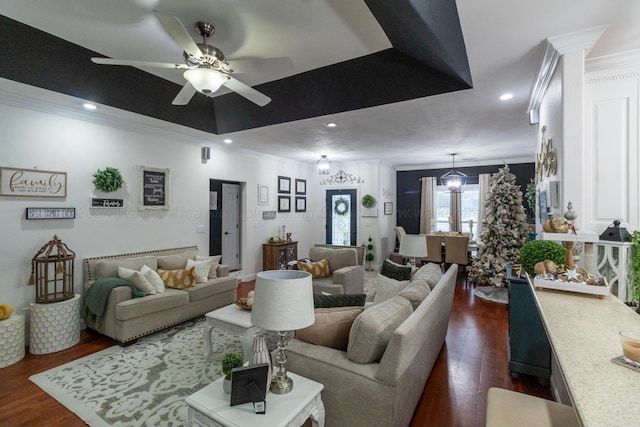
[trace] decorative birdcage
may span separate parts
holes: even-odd
[[[75,253],[71,250],[59,239],[57,235],[54,235],[53,239],[46,244],[36,253],[32,259],[31,275],[29,279],[29,285],[36,285],[36,303],[53,303],[68,300],[74,297],[74,265]]]

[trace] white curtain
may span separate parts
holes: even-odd
[[[435,206],[436,184],[436,177],[423,177],[421,180],[421,198],[420,221],[420,234],[428,234],[432,230],[431,223],[435,221]]]
[[[491,174],[479,174],[479,219],[476,230],[474,233],[474,237],[477,242],[480,242],[480,235],[482,231],[482,227],[486,212],[486,202],[490,189],[490,182]]]

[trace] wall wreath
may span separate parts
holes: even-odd
[[[334,206],[334,211],[337,215],[344,216],[348,214],[349,210],[349,205],[346,199],[342,198],[340,198],[335,201]]]
[[[98,169],[93,175],[93,183],[98,190],[105,192],[112,192],[117,190],[121,188],[123,183],[123,179],[120,171],[116,168],[110,167],[108,166],[103,170]]]
[[[361,202],[364,208],[365,208],[369,209],[374,207],[376,203],[376,199],[372,196],[368,194],[367,194],[362,197],[362,198]]]

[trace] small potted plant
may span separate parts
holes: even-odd
[[[225,376],[223,383],[223,388],[226,393],[230,394],[231,390],[231,373],[234,368],[238,368],[243,366],[244,360],[243,354],[240,352],[228,352],[222,360],[222,371]]]
[[[523,268],[530,276],[534,277],[534,266],[539,262],[550,260],[559,265],[564,265],[566,262],[566,249],[560,244],[554,241],[546,240],[535,240],[525,243],[520,249],[520,261]]]

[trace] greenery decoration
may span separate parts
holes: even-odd
[[[376,204],[376,199],[372,196],[368,194],[367,194],[362,197],[361,202],[364,208],[368,208],[366,209],[373,208]]]
[[[564,265],[566,262],[566,248],[559,243],[547,240],[533,240],[524,244],[520,250],[520,263],[527,273],[532,277],[534,276],[534,265],[540,262],[547,260],[551,260],[557,265]]]
[[[117,190],[121,188],[124,182],[120,171],[116,168],[110,167],[108,166],[103,170],[98,169],[93,175],[93,183],[98,190],[105,192],[112,192]]]
[[[371,263],[375,258],[373,251],[374,248],[373,241],[371,234],[368,239],[368,243],[366,245],[363,243],[364,248],[365,247],[366,251],[365,260],[366,260],[368,264],[367,269],[368,271],[372,270]]]
[[[243,366],[244,360],[243,354],[240,352],[230,352],[225,355],[222,361],[222,372],[224,373],[227,380],[231,380],[231,373],[234,368],[238,368]]]
[[[631,281],[631,293],[630,297],[632,302],[640,303],[640,231],[636,230],[630,236],[633,248],[630,279]]]
[[[349,205],[346,199],[342,198],[339,198],[335,201],[334,206],[334,211],[337,215],[344,216],[348,214],[349,210]]]

